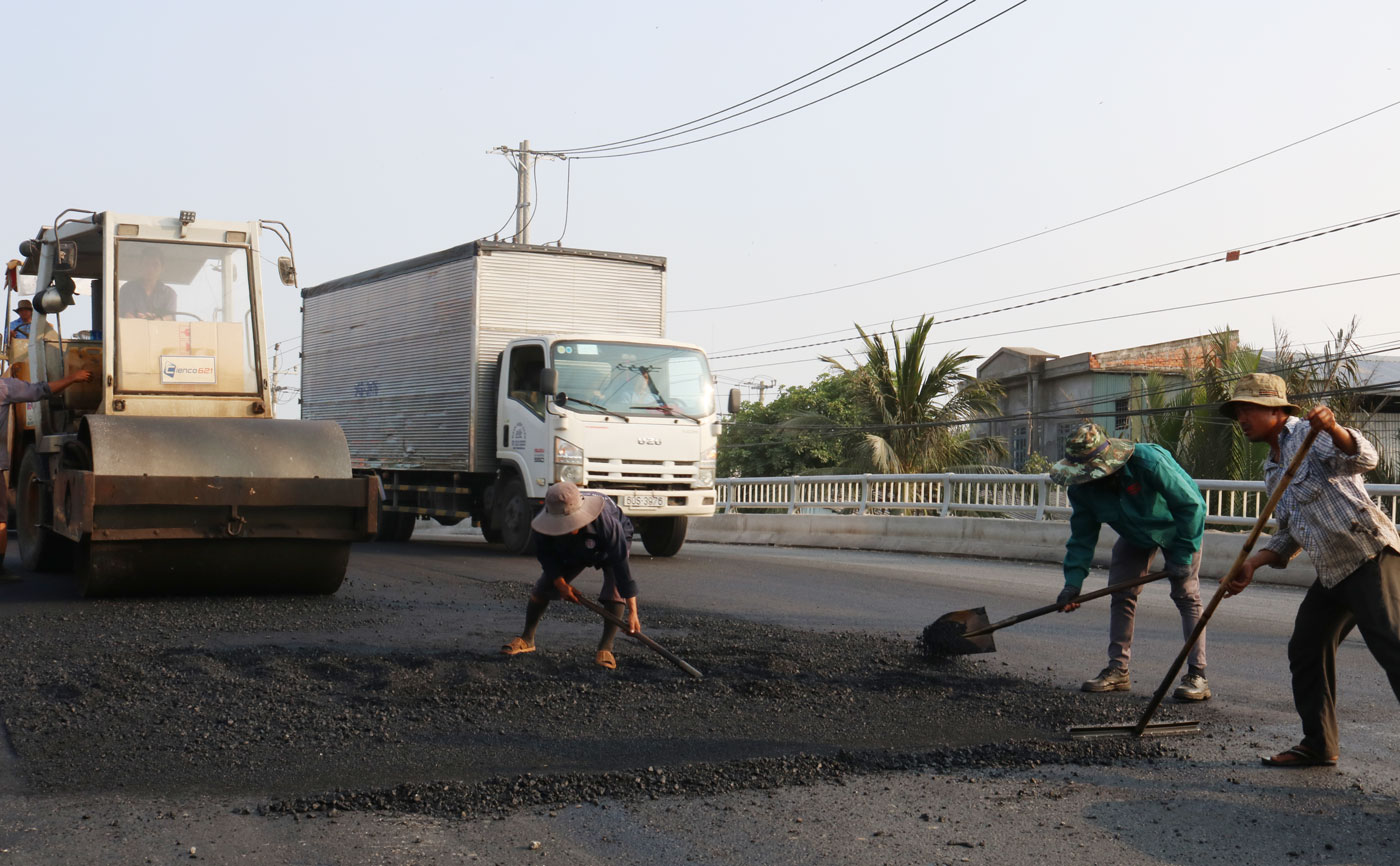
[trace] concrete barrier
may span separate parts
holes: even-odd
[[[717,514],[713,517],[690,520],[687,538],[692,541],[736,544],[890,551],[978,557],[1059,564],[1063,559],[1069,528],[1067,523],[966,517]],[[1206,530],[1201,573],[1203,578],[1219,579],[1230,569],[1248,533]],[[1315,580],[1315,571],[1304,552],[1285,569],[1264,568],[1256,572],[1257,582],[1308,587]],[[1117,534],[1107,526],[1102,529],[1093,564],[1106,569]]]

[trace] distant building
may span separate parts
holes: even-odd
[[[977,380],[998,382],[1006,394],[999,399],[1000,415],[1008,419],[977,425],[984,435],[1005,437],[1010,453],[1009,468],[1020,470],[1033,452],[1055,461],[1062,455],[1068,433],[1088,419],[1099,424],[1112,435],[1133,439],[1140,429],[1140,421],[1129,411],[1142,403],[1135,398],[1144,392],[1146,377],[1156,372],[1169,384],[1183,382],[1189,369],[1200,366],[1213,337],[1199,337],[1098,353],[1088,352],[1062,357],[1032,347],[1003,347],[992,354],[977,369]],[[1230,343],[1238,344],[1238,331],[1229,331]]]

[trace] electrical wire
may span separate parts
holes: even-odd
[[[926,342],[924,346],[932,346],[1053,329],[1177,311],[1289,294],[1400,276],[1400,272],[1388,273],[1293,288],[1193,303],[1142,311],[1025,328],[958,338]],[[773,366],[809,362],[813,359],[804,358],[786,361],[767,361],[766,365]],[[731,372],[749,369],[748,367],[719,368],[713,372]]]
[[[1235,261],[1246,256],[1275,249],[1399,216],[1400,209],[1332,227],[1246,249],[1234,250],[1207,260],[1169,268],[1144,275],[1064,294],[938,321],[934,325],[943,325],[1077,297],[1109,289],[1183,272],[1208,265]],[[778,348],[726,354],[718,353],[710,357],[719,360],[763,354],[772,354],[847,342],[854,338],[848,337]],[[911,330],[918,325],[892,330],[896,333]]]
[[[937,267],[1001,249],[1098,219],[1192,186],[1277,154],[1400,105],[1400,99],[1305,137],[1195,179],[1086,217],[976,250],[905,270],[849,284],[777,297],[707,307],[672,310],[675,314],[716,311],[814,296],[867,285]]]
[[[1172,267],[1186,262],[1190,262],[1215,254],[1217,250],[1208,253],[1204,253],[1109,274],[1059,284],[1055,286],[1007,295],[935,310],[929,313],[897,317],[890,324],[911,321],[925,315],[935,316],[963,309],[1041,294],[1156,269]],[[711,357],[717,357],[728,353],[771,346],[794,340],[804,340],[844,333],[847,339],[856,339],[851,333],[852,328],[848,327],[774,341],[717,349]],[[1266,240],[1247,243],[1237,248],[1260,247],[1290,238],[1298,238],[1304,235],[1346,226],[1350,223],[1366,222],[1372,217],[1366,217],[1275,237]],[[880,324],[861,326],[868,332],[884,326]]]
[[[815,105],[867,83],[904,66],[975,31],[1025,4],[1028,0],[1018,0],[1018,2],[985,20],[897,64],[826,95],[795,107],[744,125],[699,138],[659,147],[616,153],[587,154],[580,156],[569,156],[570,159],[611,159],[659,152],[692,145],[740,132],[781,118]],[[962,9],[976,0],[969,0]]]
[[[566,169],[566,203],[562,229],[560,235],[553,243],[562,246],[562,241],[567,231],[570,211],[571,191],[571,182],[572,164],[565,159]]]
[[[612,143],[579,148],[568,148],[551,152],[572,155],[638,147],[687,134],[731,120],[792,96],[826,81],[899,45],[947,19],[978,0],[970,0],[951,12],[864,57],[794,90],[728,116],[711,119],[769,95],[816,73],[860,51],[946,4],[950,0],[942,0],[934,6],[873,40],[814,70],[747,100],[696,120],[647,135]]]

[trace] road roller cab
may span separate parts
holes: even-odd
[[[11,341],[9,374],[32,382],[51,381],[85,368],[94,378],[38,403],[15,404],[9,426],[10,476],[21,558],[27,568],[44,571],[76,570],[88,595],[151,592],[333,592],[343,580],[350,542],[367,538],[375,531],[377,491],[368,480],[352,478],[345,436],[333,422],[272,419],[263,322],[259,243],[261,231],[272,231],[290,253],[278,261],[283,283],[295,285],[290,236],[281,222],[208,222],[187,211],[175,219],[67,210],[19,248],[24,260],[18,271],[37,278],[29,339]],[[92,327],[69,336],[61,333],[62,312],[88,306]]]

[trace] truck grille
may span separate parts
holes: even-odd
[[[629,460],[588,457],[585,462],[585,469],[591,483],[644,487],[662,490],[676,490],[689,489],[698,471],[695,461],[643,460]]]

